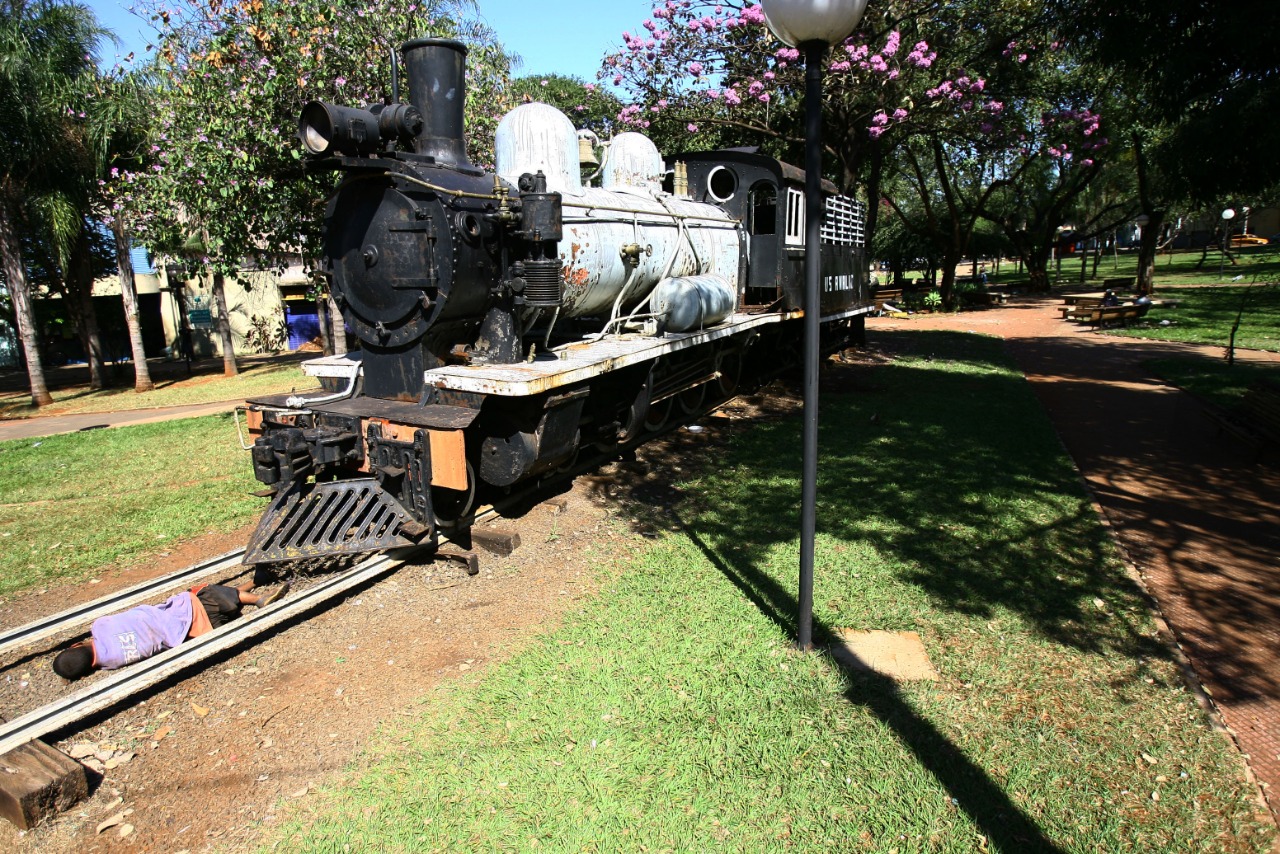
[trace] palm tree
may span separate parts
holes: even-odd
[[[79,138],[75,127],[80,118],[71,103],[85,75],[93,73],[92,53],[102,32],[89,8],[73,3],[59,3],[42,0],[29,4],[21,0],[0,0],[0,263],[14,307],[20,338],[25,352],[33,404],[38,407],[52,403],[45,380],[19,236],[25,224],[28,198],[43,195],[58,185],[66,173],[68,142]]]
[[[95,186],[109,186],[113,173],[142,168],[145,149],[149,95],[152,90],[143,76],[136,72],[100,78],[89,108],[89,135],[92,146]],[[123,202],[105,200],[99,192],[97,203],[102,210],[108,210],[115,242],[120,285],[135,370],[135,392],[152,391],[154,385],[149,375],[139,319],[136,283],[130,253],[131,244],[127,223],[129,210]]]

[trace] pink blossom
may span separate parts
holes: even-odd
[[[895,30],[890,33],[884,47],[881,52],[884,56],[892,56],[898,51],[900,43],[900,36],[899,32]]]
[[[701,77],[705,66],[700,62],[695,61],[688,64],[688,70],[691,75],[695,77]]]
[[[696,133],[698,130],[698,126],[692,122],[687,125],[687,130],[692,133]]]

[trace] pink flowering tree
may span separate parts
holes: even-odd
[[[1036,9],[1016,2],[931,4],[895,0],[871,6],[858,32],[827,54],[823,136],[835,181],[847,193],[860,187],[867,199],[887,202],[869,205],[871,235],[882,210],[897,215],[908,232],[932,245],[943,259],[944,296],[949,302],[954,264],[964,257],[977,224],[984,218],[1003,223],[1010,207],[1035,200],[1034,226],[1019,244],[1037,282],[1043,281],[1043,260],[1060,216],[1096,177],[1105,160],[1107,144],[1102,118],[1090,106],[1090,84],[1063,55]],[[777,42],[768,31],[757,3],[707,0],[662,0],[638,29],[623,34],[623,48],[605,57],[600,78],[627,91],[632,99],[619,120],[689,148],[755,143],[794,163],[801,151],[803,72],[798,51]]]
[[[363,107],[390,94],[390,53],[408,38],[423,36],[456,37],[468,43],[468,138],[476,163],[488,162],[510,60],[487,28],[473,20],[474,5],[464,0],[366,0],[354,3],[332,3],[321,0],[143,0],[161,35],[154,49],[158,103],[145,171],[123,171],[112,180],[115,209],[133,211],[135,228],[151,247],[186,254],[197,268],[212,273],[225,355],[233,352],[221,279],[249,262],[277,266],[286,257],[316,258],[322,202],[332,185],[333,176],[303,177],[295,122],[303,104],[314,98]],[[235,371],[233,358],[227,356],[226,371]]]
[[[659,145],[674,150],[755,144],[793,163],[802,160],[804,71],[799,51],[776,40],[768,30],[759,4],[742,0],[662,0],[636,30],[624,33],[621,49],[606,56],[599,76],[603,83],[621,88],[633,101],[618,115],[621,122],[654,136]],[[845,193],[865,186],[868,196],[875,197],[886,153],[893,144],[892,126],[904,123],[913,110],[912,90],[934,78],[935,51],[916,26],[918,2],[887,2],[870,9],[857,33],[827,53],[824,89],[824,140],[832,177]]]

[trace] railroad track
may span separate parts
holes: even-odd
[[[0,654],[35,643],[41,640],[72,630],[97,618],[143,602],[172,589],[188,586],[204,578],[227,572],[240,565],[245,549],[239,549],[121,590],[109,595],[7,631],[0,632]]]
[[[374,556],[330,578],[293,593],[274,604],[150,658],[94,679],[91,683],[69,695],[0,725],[0,756],[36,739],[69,729],[95,713],[108,709],[133,695],[284,622],[294,618],[355,587],[388,575],[414,556],[431,549],[430,544],[396,549]],[[44,639],[85,627],[93,620],[210,577],[237,575],[245,550],[241,548],[8,631],[0,632],[0,654],[26,647]],[[527,489],[507,497],[500,505],[477,508],[469,519],[473,525],[500,514],[503,508],[541,490],[546,484],[590,470],[610,455],[600,453],[572,463],[565,472],[535,481]],[[476,574],[475,555],[443,547],[450,540],[443,536],[434,553],[440,558],[464,561],[470,574]],[[676,430],[685,419],[676,419],[653,434],[663,434]]]
[[[431,546],[414,546],[376,555],[337,575],[306,587],[275,603],[213,631],[147,659],[111,673],[61,699],[0,725],[0,756],[24,744],[70,726],[180,672],[314,608],[348,590],[390,574],[411,557],[428,550]],[[73,610],[9,633],[8,648],[64,631],[93,615],[148,597],[139,588],[148,587],[151,592],[225,569],[239,552],[224,555]],[[20,634],[31,627],[31,634]]]

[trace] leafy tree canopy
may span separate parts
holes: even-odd
[[[148,149],[154,160],[145,171],[124,173],[115,203],[143,213],[139,226],[150,245],[177,249],[194,236],[206,254],[200,259],[226,272],[235,269],[244,258],[272,259],[291,251],[312,257],[318,236],[320,204],[331,184],[331,176],[302,180],[300,147],[295,138],[297,117],[304,104],[313,98],[362,107],[390,96],[390,56],[406,39],[425,36],[458,38],[468,45],[468,141],[474,163],[488,164],[510,60],[489,29],[473,19],[474,5],[466,0],[427,0],[405,3],[382,0],[353,4],[308,0],[185,0],[178,4],[154,5],[152,13],[161,33],[157,51],[158,103],[155,130]]]

